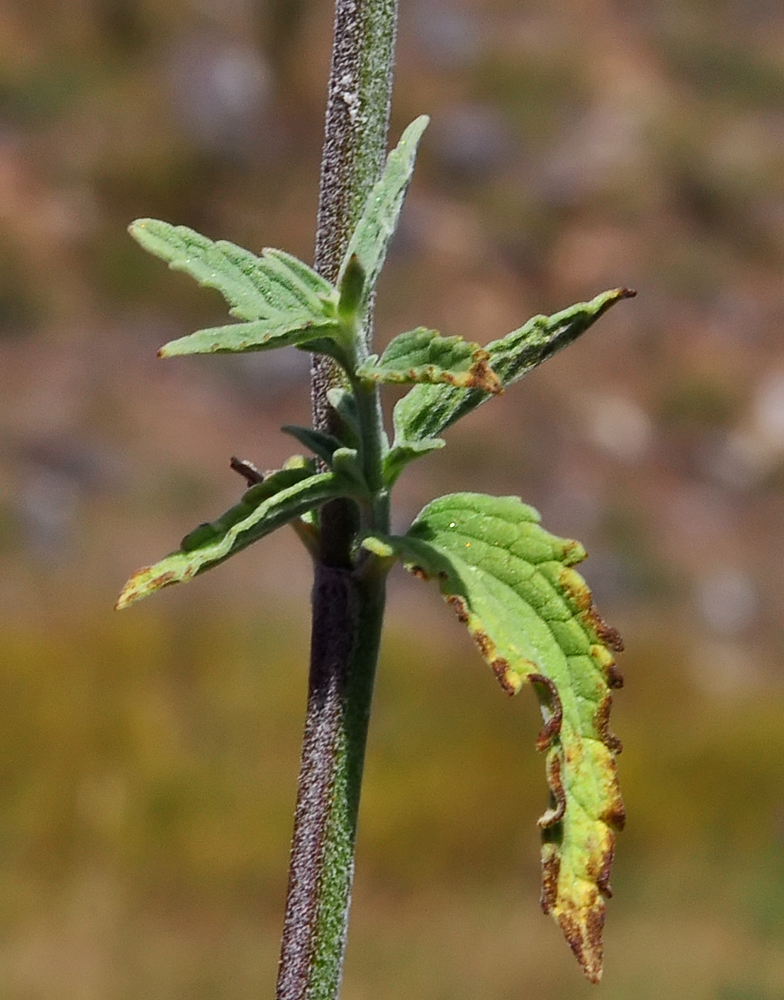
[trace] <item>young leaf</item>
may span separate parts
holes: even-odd
[[[336,412],[340,418],[342,425],[342,434],[347,444],[358,448],[361,438],[360,419],[356,399],[351,391],[340,387],[335,387],[327,390],[327,398],[330,405]]]
[[[231,315],[244,320],[274,319],[293,312],[318,320],[330,314],[334,319],[334,308],[329,300],[335,295],[332,286],[307,265],[283,251],[267,248],[259,258],[247,250],[223,240],[215,242],[184,226],[174,226],[155,219],[138,219],[130,225],[129,232],[144,249],[168,262],[171,269],[187,272],[202,285],[219,290],[231,307]]]
[[[556,919],[589,980],[598,981],[602,971],[602,933],[616,831],[622,828],[625,814],[618,786],[615,759],[621,745],[609,729],[610,689],[623,683],[611,653],[623,647],[617,632],[603,623],[594,609],[588,587],[572,567],[586,556],[578,542],[557,538],[540,527],[538,513],[515,498],[463,493],[441,497],[422,510],[405,537],[366,538],[365,547],[382,557],[397,554],[415,576],[436,579],[446,600],[453,606],[506,691],[514,695],[526,681],[535,686],[545,721],[536,746],[547,753],[546,767],[551,805],[541,818],[543,878],[542,907]]]
[[[604,312],[621,299],[635,294],[624,289],[616,289],[602,293],[589,302],[577,304],[550,317],[538,316],[531,319],[523,327],[488,345],[489,362],[504,387],[510,385],[587,330]],[[489,395],[486,391],[442,385],[416,385],[394,408],[395,444],[435,437],[447,427],[488,399]]]
[[[179,549],[153,565],[139,570],[127,582],[120,595],[116,607],[120,609],[166,586],[186,581],[218,564],[279,527],[334,498],[351,495],[356,491],[353,483],[334,473],[313,474],[313,463],[300,460],[298,464],[290,462],[288,467],[269,474],[263,481],[247,490],[240,502],[215,521],[201,525],[185,536]]]
[[[418,144],[430,118],[423,115],[414,120],[405,130],[396,148],[389,154],[382,176],[372,189],[345,252],[338,281],[339,287],[352,258],[356,256],[365,276],[364,286],[362,292],[362,311],[373,291],[385,259],[389,243],[395,231],[406,192],[412,176]]]
[[[333,319],[316,320],[302,313],[292,313],[276,317],[204,329],[169,342],[159,349],[158,356],[164,358],[197,354],[263,351],[288,346],[298,346],[335,357],[341,362],[345,358],[340,343],[342,332]]]
[[[262,255],[257,266],[260,273],[265,273],[277,283],[277,292],[285,303],[283,289],[287,290],[292,298],[296,299],[316,315],[334,315],[334,304],[335,292],[329,282],[303,261],[285,251],[275,248],[267,247],[262,249]],[[274,291],[271,296],[274,303],[275,295]]]
[[[280,428],[283,432],[291,435],[328,465],[332,463],[332,457],[335,450],[343,446],[342,442],[337,438],[331,435],[315,429],[296,425],[285,425]]]
[[[340,476],[344,482],[352,484],[351,494],[358,498],[368,499],[371,495],[364,474],[357,449],[342,446],[333,452],[331,463],[331,467],[335,474]]]
[[[385,484],[391,487],[396,481],[403,470],[410,462],[433,451],[442,449],[446,443],[443,438],[425,438],[418,441],[397,443],[383,456],[383,476]]]
[[[489,354],[476,343],[468,342],[457,336],[443,337],[436,331],[422,327],[398,335],[392,340],[380,358],[372,357],[357,369],[358,377],[372,382],[391,384],[418,383],[444,383],[452,386],[475,389],[494,394],[502,392],[502,382],[488,363]]]
[[[350,325],[362,318],[361,314],[363,306],[366,278],[364,270],[356,254],[349,259],[346,267],[342,270],[339,285],[339,296],[337,308],[338,316],[343,323]]]

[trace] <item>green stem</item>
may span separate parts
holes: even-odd
[[[357,405],[361,437],[361,449],[364,477],[373,496],[373,501],[369,525],[362,525],[372,531],[383,533],[389,532],[389,491],[383,480],[383,450],[384,432],[379,390],[377,386],[366,386],[355,380],[352,386]]]
[[[385,574],[357,574],[352,565],[352,549],[358,526],[356,505],[341,501],[325,505],[321,512],[321,548],[315,571],[309,690],[276,1000],[335,1000],[340,988],[354,866],[354,848],[366,739],[385,600]],[[336,281],[345,246],[371,188],[380,174],[386,149],[398,0],[336,0],[336,17],[322,171],[315,265],[328,280]],[[312,379],[314,423],[318,429],[335,431],[326,391],[343,381],[338,368],[327,358],[318,358]],[[369,452],[380,455],[381,426],[378,400],[363,400],[365,434],[376,435]],[[372,513],[377,531],[389,530],[386,497]],[[366,343],[371,340],[372,306],[364,323]],[[380,478],[379,459],[367,456]]]

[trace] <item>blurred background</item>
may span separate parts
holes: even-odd
[[[550,531],[583,540],[592,555],[584,567],[602,612],[627,639],[613,725],[627,746],[619,765],[630,820],[620,842],[607,925],[605,982],[595,988],[584,982],[554,923],[540,914],[537,819],[547,800],[534,698],[506,699],[434,589],[395,573],[369,749],[344,1000],[556,1000],[560,998],[770,1000],[784,993],[784,337],[784,8],[770,0],[403,0],[391,139],[422,111],[433,117],[378,299],[378,343],[421,323],[483,342],[614,285],[638,289],[575,345],[448,433],[449,448],[406,472],[398,490],[398,528],[436,493],[463,488],[518,494],[539,508]],[[331,0],[3,0],[0,24],[0,1000],[232,1000],[273,995],[306,683],[309,564],[292,533],[282,532],[208,575],[118,615],[111,605],[128,574],[173,549],[186,531],[232,504],[243,486],[227,466],[233,453],[272,469],[297,448],[277,428],[309,420],[308,357],[293,350],[243,358],[155,360],[160,343],[226,318],[221,298],[145,255],[124,232],[133,217],[155,216],[251,247],[278,246],[311,260],[332,16]]]

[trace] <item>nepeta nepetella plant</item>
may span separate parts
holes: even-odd
[[[118,601],[119,609],[168,585],[190,580],[285,524],[290,524],[317,559],[322,506],[340,498],[349,503],[356,525],[348,570],[358,581],[381,580],[398,560],[419,579],[434,581],[463,622],[506,693],[515,695],[526,682],[534,688],[545,722],[535,744],[545,755],[550,804],[539,820],[542,837],[542,908],[556,919],[589,980],[598,981],[602,968],[602,934],[616,834],[625,821],[614,760],[621,746],[608,727],[612,690],[623,683],[612,654],[622,648],[620,636],[597,616],[587,585],[573,567],[587,555],[580,543],[556,537],[541,528],[539,514],[516,497],[466,493],[447,494],[429,503],[402,536],[389,533],[389,497],[396,480],[408,464],[445,445],[440,433],[578,337],[613,304],[633,293],[617,288],[549,317],[539,316],[485,347],[423,327],[397,335],[381,355],[370,354],[363,333],[364,322],[404,199],[427,118],[420,117],[407,128],[370,195],[349,243],[334,287],[306,264],[282,251],[265,248],[260,257],[225,241],[214,242],[188,229],[149,219],[134,222],[129,230],[142,247],[224,295],[239,323],[199,331],[164,345],[160,357],[294,347],[333,358],[344,372],[344,386],[329,389],[333,433],[295,425],[282,428],[315,457],[293,456],[281,469],[261,475],[248,463],[233,463],[249,482],[238,504],[221,516],[190,531],[174,553],[131,576]],[[390,444],[383,427],[378,392],[382,384],[412,384],[394,408],[394,438]]]

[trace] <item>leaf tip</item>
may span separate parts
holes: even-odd
[[[368,536],[363,539],[361,544],[364,549],[382,559],[390,559],[395,557],[395,552],[394,548],[382,539],[375,536]]]
[[[415,155],[420,141],[424,132],[430,123],[430,116],[423,114],[416,118],[406,127],[401,136],[397,149],[407,155],[406,151],[409,144],[413,147],[413,154]]]
[[[139,577],[149,569],[146,567],[133,574],[124,586],[115,604],[114,609],[118,611],[122,610],[139,599],[142,595],[138,585]]]
[[[154,233],[150,231],[150,226],[155,224],[156,220],[148,218],[140,218],[133,221],[128,225],[127,230],[130,236],[145,249],[150,250],[150,240],[154,237]]]
[[[574,902],[566,908],[559,898],[559,880],[561,873],[561,859],[554,843],[543,845],[542,858],[542,886],[540,904],[543,912],[553,916],[560,927],[585,976],[594,984],[600,983],[603,971],[603,942],[602,938],[605,919],[605,906],[603,897],[598,892],[584,907]],[[604,895],[611,895],[609,885],[605,884]]]
[[[177,340],[168,342],[160,347],[156,353],[158,358],[164,359],[191,353],[187,349],[183,351],[179,346],[181,342],[190,338],[183,337]]]
[[[557,918],[566,939],[587,979],[594,984],[598,984],[602,978],[603,968],[603,945],[602,938],[605,916],[603,900],[598,900],[597,904],[578,917],[563,911]]]
[[[363,294],[366,286],[366,273],[358,255],[355,251],[349,257],[339,278],[339,296],[337,308],[338,316],[349,322],[354,321],[362,305]]]
[[[121,592],[115,605],[115,610],[121,610],[140,599],[145,597],[164,587],[176,582],[178,578],[176,573],[170,570],[161,572],[156,576],[150,575],[160,567],[148,566],[137,570],[126,583]]]

